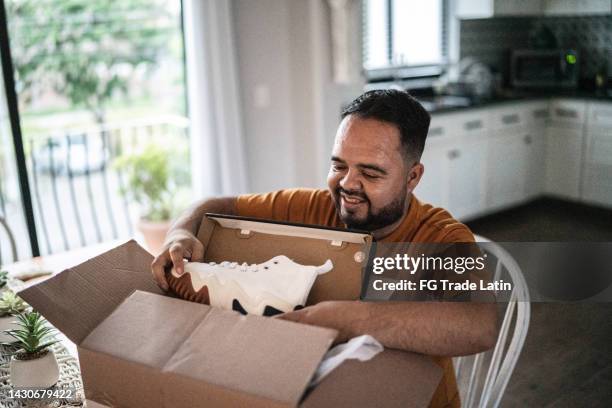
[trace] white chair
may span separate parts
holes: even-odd
[[[462,406],[470,408],[475,407],[481,408],[498,407],[521,352],[527,334],[530,317],[530,302],[528,289],[520,268],[512,256],[501,246],[483,237],[476,236],[476,241],[488,243],[483,249],[487,254],[487,260],[496,260],[494,280],[502,278],[506,281],[510,280],[513,286],[505,311],[497,341],[493,349],[476,355],[459,357],[453,359],[457,381],[462,402]]]
[[[17,252],[16,243],[13,235],[9,226],[4,217],[0,216],[0,227],[3,227],[4,233],[8,238],[9,243],[12,254],[12,262],[17,262]],[[2,256],[0,252],[0,266],[3,264]],[[0,236],[4,235],[0,230]],[[3,249],[0,246],[0,251]]]

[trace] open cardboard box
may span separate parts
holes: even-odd
[[[441,378],[441,369],[425,356],[387,349],[367,362],[347,360],[313,389],[307,390],[312,375],[337,334],[335,330],[305,325],[266,317],[240,314],[178,299],[162,292],[152,280],[150,269],[152,256],[134,241],[130,241],[22,291],[20,295],[77,345],[86,397],[96,403],[114,407],[235,407],[410,406],[427,406]],[[334,264],[334,270],[317,278],[307,303],[329,300],[354,300],[359,298],[362,271],[371,245],[371,236],[364,233],[209,214],[203,221],[197,236],[206,247],[205,260],[219,262],[225,260],[259,263],[282,253],[302,264],[318,265],[330,258]]]

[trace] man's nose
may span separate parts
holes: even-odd
[[[362,185],[358,173],[354,170],[349,170],[340,181],[339,183],[342,188],[349,191],[354,190],[362,190]]]

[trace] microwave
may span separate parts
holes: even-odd
[[[577,51],[570,49],[554,49],[546,50],[518,49],[511,52],[511,86],[518,88],[576,88],[578,84],[579,63],[580,59]]]

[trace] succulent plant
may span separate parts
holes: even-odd
[[[6,285],[8,281],[8,271],[0,271],[0,289],[4,288]]]
[[[25,311],[28,306],[28,304],[24,301],[12,291],[9,290],[4,292],[0,298],[0,317],[11,315],[18,314]]]
[[[55,329],[49,326],[47,321],[37,312],[30,312],[28,313],[22,313],[15,315],[16,320],[15,323],[19,328],[4,331],[6,334],[14,338],[14,342],[8,344],[12,346],[16,346],[20,349],[14,356],[20,360],[25,360],[37,358],[47,353],[48,347],[58,342],[53,337],[56,331]]]

